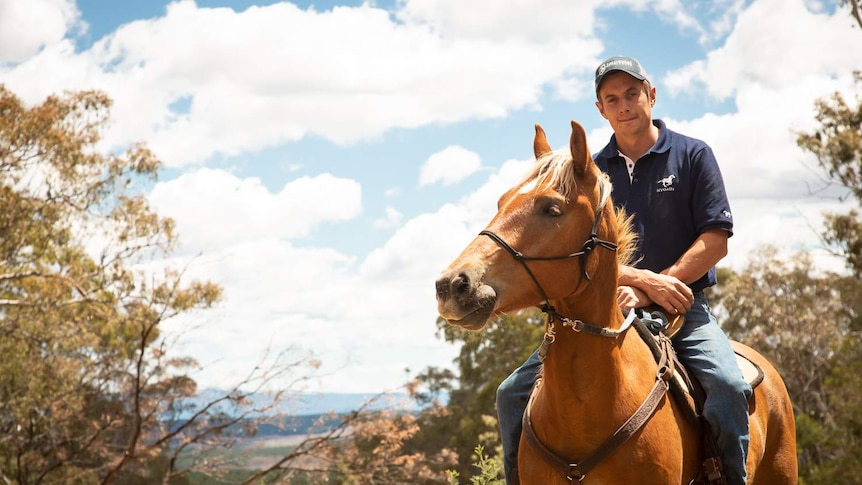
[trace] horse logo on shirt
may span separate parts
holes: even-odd
[[[673,183],[675,178],[676,178],[675,174],[671,174],[666,177],[659,180],[658,182],[661,186],[656,189],[657,192],[665,192],[674,191]]]

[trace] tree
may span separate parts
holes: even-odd
[[[823,241],[832,252],[843,257],[851,273],[849,277],[830,276],[829,282],[843,307],[842,318],[831,320],[826,314],[812,333],[820,335],[824,329],[835,328],[840,337],[834,346],[821,350],[820,359],[829,363],[828,373],[817,372],[819,404],[827,411],[819,415],[797,413],[797,432],[800,442],[800,455],[806,475],[800,478],[806,484],[861,483],[858,456],[862,448],[862,427],[859,422],[862,382],[859,377],[860,339],[862,328],[862,221],[858,210],[852,209],[844,214],[826,213]],[[828,180],[847,189],[857,202],[862,204],[862,96],[862,72],[853,72],[857,92],[855,103],[848,101],[837,91],[830,97],[817,100],[815,105],[818,128],[810,133],[799,133],[797,140],[799,146],[815,155]],[[850,14],[862,29],[862,11],[858,0],[841,0],[840,5],[850,5]]]
[[[730,337],[757,349],[773,362],[785,381],[793,403],[796,420],[801,483],[808,485],[834,483],[858,483],[840,477],[859,476],[862,470],[857,458],[858,444],[862,438],[858,424],[858,400],[862,395],[862,383],[853,369],[858,369],[858,364],[848,365],[860,356],[858,345],[860,334],[855,328],[856,314],[862,292],[860,281],[854,277],[818,270],[808,254],[802,253],[790,258],[781,258],[775,248],[766,247],[754,255],[746,267],[737,274],[723,268],[720,275],[721,285],[713,288],[712,300],[719,320]],[[844,399],[856,399],[851,404]]]
[[[342,443],[329,446],[325,455],[327,462],[332,464],[332,475],[337,483],[348,485],[382,484],[427,485],[444,484],[446,479],[445,470],[453,466],[456,458],[453,452],[447,448],[435,450],[421,451],[411,448],[408,444],[421,429],[416,414],[384,410],[373,413],[366,413],[353,423],[351,435]]]
[[[842,95],[836,92],[831,97],[817,100],[815,104],[816,116],[819,127],[811,133],[799,133],[797,140],[798,145],[816,156],[819,164],[831,182],[846,188],[858,203],[862,203],[862,97],[857,96],[855,104],[846,101]],[[824,240],[833,251],[845,258],[849,266],[858,276],[862,278],[862,223],[858,211],[852,210],[845,214],[827,214]],[[856,72],[854,76],[857,88],[862,94],[862,73]]]
[[[850,283],[845,277],[830,273],[819,276],[809,256],[804,253],[797,254],[791,259],[782,259],[774,247],[765,247],[753,255],[745,269],[739,273],[721,271],[721,284],[713,289],[712,300],[723,328],[732,338],[760,350],[778,368],[786,383],[797,414],[813,415],[825,420],[830,412],[824,380],[832,365],[834,351],[848,334],[853,315],[845,304],[843,289]]]
[[[160,164],[144,146],[133,146],[124,156],[104,155],[94,150],[110,106],[108,98],[94,91],[50,97],[40,105],[28,109],[10,92],[0,86],[0,316],[0,352],[4,357],[0,379],[2,434],[0,457],[3,478],[19,483],[89,483],[112,479],[120,469],[130,469],[146,455],[139,452],[161,410],[156,404],[170,398],[189,395],[195,388],[191,379],[172,372],[194,365],[191,360],[169,358],[159,344],[159,323],[182,312],[207,307],[220,297],[219,287],[202,281],[180,286],[178,272],[172,271],[146,279],[131,266],[168,251],[174,242],[173,224],[150,211],[143,196],[132,193],[138,183],[154,178]]]
[[[178,483],[193,469],[212,471],[212,464],[194,460],[195,453],[213,446],[230,446],[237,438],[254,433],[263,415],[283,399],[285,390],[260,397],[278,379],[315,362],[304,357],[289,360],[290,348],[276,354],[272,362],[255,367],[241,383],[205,401],[196,398],[197,384],[188,374],[199,366],[193,359],[173,355],[160,329],[166,321],[183,313],[207,309],[221,298],[221,288],[208,281],[187,281],[181,268],[160,269],[176,242],[173,222],[154,213],[148,205],[141,188],[155,180],[161,164],[143,144],[132,145],[124,154],[100,153],[98,143],[109,116],[111,101],[102,93],[91,91],[52,96],[31,108],[0,85],[0,356],[0,481],[19,484]],[[298,458],[321,439],[308,440],[282,460],[282,464]],[[323,438],[336,441],[349,426],[348,419],[324,434]]]
[[[428,402],[433,402],[448,391],[448,402],[444,405],[439,401],[435,401],[442,409],[419,416],[421,428],[409,445],[420,451],[451,448],[458,457],[457,475],[468,480],[478,471],[474,463],[476,445],[482,445],[493,457],[498,451],[500,442],[496,419],[495,399],[497,386],[538,347],[544,333],[543,316],[535,309],[497,318],[479,332],[473,332],[449,325],[443,318],[437,320],[438,332],[447,342],[462,345],[456,361],[458,376],[449,371],[433,368],[426,369],[418,378],[425,392],[418,393]]]

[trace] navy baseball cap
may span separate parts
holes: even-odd
[[[639,80],[646,80],[647,76],[646,72],[637,60],[630,57],[614,56],[601,63],[597,68],[595,74],[595,88],[597,96],[602,82],[606,76],[615,71],[621,71],[626,73]]]

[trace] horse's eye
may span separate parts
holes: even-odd
[[[554,203],[549,205],[546,211],[549,216],[556,217],[562,216],[563,213],[561,208],[558,204]]]

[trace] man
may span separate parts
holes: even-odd
[[[599,168],[610,176],[613,187],[614,202],[631,214],[640,242],[637,264],[620,268],[618,302],[623,312],[656,303],[672,314],[685,313],[685,324],[672,341],[680,359],[702,384],[707,395],[703,413],[716,437],[724,467],[724,475],[730,485],[744,485],[749,436],[747,401],[753,391],[743,379],[728,339],[712,315],[703,290],[716,284],[715,264],[727,254],[727,239],[732,235],[732,218],[721,174],[711,149],[704,142],[670,131],[661,120],[653,120],[651,112],[656,100],[656,91],[638,60],[627,57],[613,57],[600,64],[595,73],[596,106],[615,132],[609,143],[593,157]],[[517,450],[521,431],[521,418],[540,362],[535,353],[503,382],[497,390],[497,407],[504,451],[504,464],[507,483],[516,483]]]

